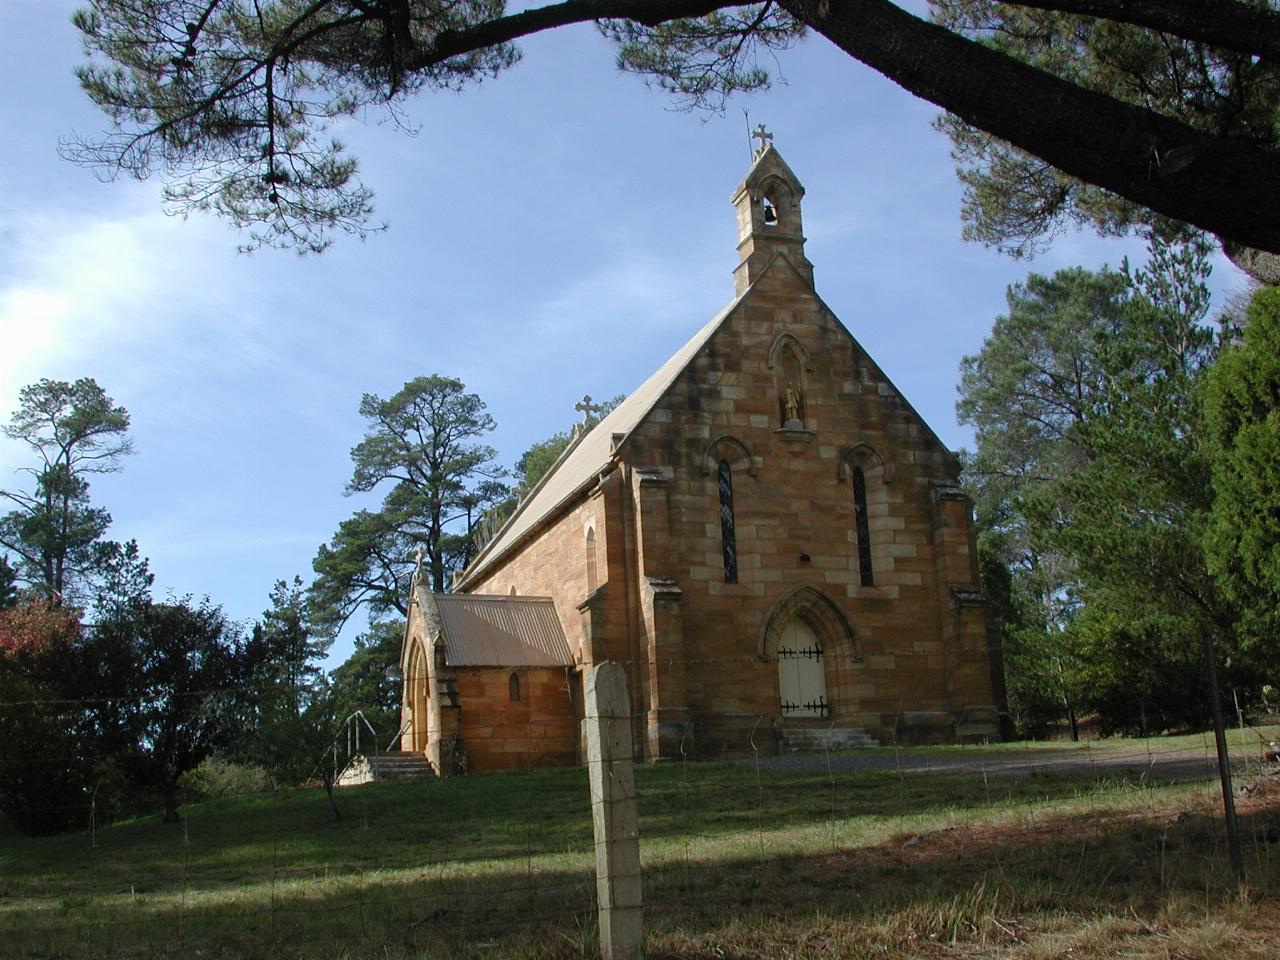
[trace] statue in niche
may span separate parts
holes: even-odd
[[[803,397],[801,392],[794,382],[789,382],[783,394],[784,422],[783,427],[790,429],[802,429],[803,425],[801,420]]]

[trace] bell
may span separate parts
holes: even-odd
[[[774,207],[766,200],[764,204],[764,220],[765,224],[776,224],[778,219]]]

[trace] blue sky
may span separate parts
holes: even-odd
[[[79,91],[71,70],[82,58],[68,0],[0,0],[0,371],[0,416],[7,418],[23,384],[91,375],[132,414],[136,452],[121,473],[96,480],[93,498],[113,513],[112,538],[136,538],[153,565],[159,592],[208,594],[238,620],[258,616],[274,579],[309,574],[313,553],[361,503],[341,494],[363,426],[356,407],[365,391],[388,396],[414,375],[456,375],[485,400],[499,426],[490,439],[507,464],[534,442],[572,424],[576,399],[630,391],[731,298],[736,235],[729,196],[750,162],[743,108],[775,134],[774,143],[805,185],[804,219],[818,291],[946,443],[959,448],[970,440],[953,416],[958,363],[980,347],[1012,281],[1073,264],[1096,267],[1143,256],[1139,245],[1073,232],[1028,264],[960,240],[959,193],[945,138],[930,129],[935,110],[813,36],[778,59],[784,80],[764,94],[734,99],[721,117],[678,112],[663,94],[614,69],[612,48],[588,26],[555,31],[524,42],[524,61],[506,75],[463,93],[420,96],[407,107],[416,136],[373,118],[340,128],[390,229],[363,242],[342,238],[320,258],[267,250],[240,256],[232,229],[208,217],[175,218],[162,213],[158,181],[105,183],[56,156],[59,137],[98,132],[106,123]],[[0,439],[0,487],[18,485],[23,449]],[[1243,281],[1221,257],[1213,279],[1217,298]],[[350,652],[350,630],[332,659]]]

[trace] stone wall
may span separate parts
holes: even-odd
[[[475,772],[572,765],[579,761],[578,721],[581,703],[574,703],[576,679],[561,668],[468,668],[453,670],[460,707],[460,737],[466,757],[466,770]],[[513,674],[520,678],[520,700],[513,702],[510,697],[510,678]]]
[[[627,664],[639,746],[649,757],[774,751],[784,727],[820,723],[779,717],[777,664],[769,637],[788,616],[801,616],[822,640],[830,717],[820,725],[861,726],[888,743],[997,737],[984,602],[977,591],[969,502],[956,486],[957,462],[785,258],[778,258],[621,448],[621,463],[469,588],[473,592],[552,596],[580,665],[610,660]],[[721,459],[732,467],[738,582],[725,582],[717,475]],[[864,475],[874,586],[862,586],[852,487],[855,468]],[[802,397],[800,417],[789,424],[782,396],[792,382]],[[595,532],[597,565],[592,592],[584,547],[587,528]]]
[[[553,523],[541,531],[522,549],[517,549],[507,560],[496,565],[482,578],[467,587],[467,593],[549,597],[553,600],[572,651],[579,662],[590,661],[589,651],[584,654],[582,617],[577,610],[589,594],[586,545],[588,530],[594,533],[596,548],[596,583],[600,584],[608,581],[607,558],[611,548],[616,548],[605,524],[601,498],[584,495],[580,501],[560,513]]]
[[[757,745],[770,740],[778,713],[777,666],[765,644],[769,621],[789,604],[823,639],[829,700],[836,725],[864,726],[882,739],[907,741],[995,735],[991,687],[984,606],[978,596],[967,501],[955,486],[958,465],[882,373],[785,261],[778,259],[626,444],[627,461],[666,477],[665,518],[640,508],[637,523],[666,529],[665,550],[654,549],[661,537],[646,533],[645,576],[672,578],[680,587],[686,700],[699,753],[746,750],[754,728]],[[725,583],[716,467],[722,458],[731,463],[739,582]],[[851,478],[854,466],[865,474],[874,586],[861,585]],[[784,426],[783,392],[789,379],[798,380],[804,408],[801,422]],[[824,619],[818,596],[832,602],[838,611]]]

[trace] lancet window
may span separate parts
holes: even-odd
[[[728,461],[721,459],[718,469],[718,487],[725,583],[738,583],[735,525],[731,468]]]
[[[855,466],[852,471],[852,482],[860,580],[861,585],[869,587],[874,585],[874,580],[866,492],[866,479],[862,468]]]

